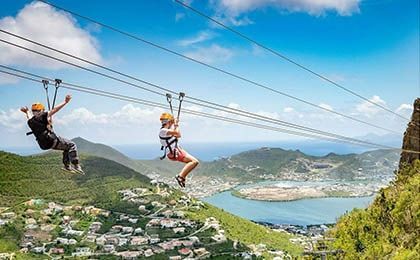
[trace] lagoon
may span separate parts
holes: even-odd
[[[374,196],[367,197],[345,198],[327,198],[307,199],[285,202],[275,202],[248,200],[233,196],[230,191],[225,191],[203,199],[205,201],[235,215],[254,221],[269,222],[275,224],[282,224],[305,225],[331,223],[335,223],[338,218],[347,211],[350,211],[354,208],[366,208],[373,200]]]

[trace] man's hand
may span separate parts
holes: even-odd
[[[69,103],[72,98],[71,95],[66,95],[65,100],[66,105],[68,103]]]
[[[177,126],[179,125],[179,119],[175,118],[174,121],[174,125]]]
[[[26,113],[30,110],[25,106],[26,107],[21,107],[20,111],[26,114],[28,114]]]

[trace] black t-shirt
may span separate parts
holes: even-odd
[[[45,131],[46,130],[48,130],[48,123],[49,125],[48,118],[48,112],[43,112],[40,114],[34,114],[33,117],[28,120],[28,124],[31,129],[35,135],[36,135]]]

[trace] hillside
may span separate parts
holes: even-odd
[[[260,149],[243,152],[226,158],[222,158],[211,162],[202,162],[199,167],[195,172],[196,176],[221,178],[225,181],[230,181],[242,183],[249,181],[257,181],[267,179],[316,180],[330,179],[337,180],[347,180],[370,179],[382,178],[384,176],[392,176],[398,164],[399,156],[398,150],[380,150],[370,151],[360,154],[350,154],[340,155],[331,153],[325,156],[313,156],[307,155],[299,151],[287,150],[279,148],[262,148]],[[180,165],[166,160],[162,161],[158,160],[144,160],[140,162],[164,176],[173,176],[181,169]]]
[[[84,168],[88,174],[84,175],[71,174],[62,170],[59,162],[61,162],[61,154],[55,152],[38,156],[23,157],[16,155],[0,151],[0,206],[9,206],[21,201],[25,201],[31,198],[37,198],[52,199],[59,202],[72,203],[85,203],[98,204],[107,203],[113,196],[116,191],[125,187],[148,187],[150,180],[137,172],[122,165],[106,159],[92,156],[82,157]]]
[[[347,259],[420,259],[420,152],[420,141],[418,138],[420,135],[420,99],[418,98],[414,104],[414,108],[411,120],[404,135],[401,157],[396,180],[388,187],[381,190],[372,204],[367,209],[361,210],[354,210],[340,218],[335,228],[331,231],[330,236],[335,239],[331,247],[335,249],[343,250],[342,258]]]
[[[44,252],[59,252],[63,248],[65,256],[77,253],[77,248],[83,247],[100,254],[116,254],[128,250],[139,253],[156,255],[156,259],[166,259],[166,255],[179,255],[182,248],[177,246],[176,250],[166,249],[171,241],[179,239],[189,234],[195,234],[201,242],[195,246],[187,246],[183,252],[189,250],[193,256],[205,252],[215,256],[220,255],[232,256],[239,253],[251,252],[247,245],[265,244],[262,254],[281,250],[297,257],[302,251],[301,247],[288,241],[293,236],[275,232],[192,198],[163,184],[157,186],[150,184],[150,179],[131,169],[108,159],[91,156],[82,156],[86,176],[75,175],[61,170],[60,153],[50,153],[38,156],[24,157],[0,151],[0,252],[16,252],[19,248],[28,249],[28,255],[22,255],[22,259],[39,257],[38,249]],[[139,247],[132,242],[126,246],[115,245],[112,252],[108,252],[98,239],[115,236],[115,228],[119,225],[142,229],[147,241],[160,241],[159,247],[151,243],[149,250],[146,244]],[[144,238],[133,233],[126,240],[127,234],[121,234],[118,241],[136,241]],[[58,241],[60,237],[67,239],[75,239],[75,245],[71,247],[64,247]],[[103,228],[94,234],[90,230],[94,222],[100,222]],[[92,209],[86,206],[93,206],[106,213],[102,216],[89,213]],[[27,202],[31,199],[36,199],[32,207]],[[72,221],[68,222],[63,221],[66,214]],[[179,225],[165,227],[174,221]],[[179,234],[172,230],[180,230],[186,234]],[[30,247],[26,247],[29,240],[34,244]],[[154,227],[154,224],[157,220],[159,228]],[[130,218],[136,221],[128,222]],[[191,242],[181,242],[190,245]],[[14,213],[13,217],[7,216]]]
[[[396,167],[399,156],[397,150],[381,150],[371,151],[360,154],[349,154],[345,155],[329,154],[325,156],[319,157],[307,155],[299,151],[285,150],[278,148],[261,148],[261,149],[249,151],[202,165],[199,174],[207,175],[222,176],[243,181],[263,179],[292,179],[297,180],[320,179],[348,180],[377,178],[383,175],[392,175]]]
[[[393,185],[380,191],[372,205],[366,210],[362,209],[354,210],[350,213],[340,218],[335,228],[331,232],[330,236],[336,239],[333,245],[334,248],[344,250],[344,259],[420,259],[420,162],[418,160],[414,165],[401,170],[398,178]]]
[[[133,160],[112,147],[102,144],[98,143],[94,143],[80,137],[78,137],[73,139],[77,146],[80,152],[86,154],[111,160],[128,167],[135,170],[139,172],[144,172],[149,168],[143,164],[139,161]]]
[[[343,180],[374,179],[392,175],[397,167],[399,156],[398,150],[376,150],[358,154],[348,154],[340,155],[332,153],[325,156],[313,156],[307,155],[297,150],[286,150],[279,148],[265,148],[243,152],[226,158],[222,158],[211,162],[201,162],[200,167],[193,172],[198,177],[216,177],[226,181],[244,183],[248,181],[258,181],[266,179],[321,180],[326,179]],[[93,143],[79,137],[74,139],[81,153],[87,154],[108,159],[117,162],[137,171],[147,174],[155,173],[164,177],[173,178],[182,168],[182,164],[166,160],[134,160],[126,156],[112,147],[103,144]]]

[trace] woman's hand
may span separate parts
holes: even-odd
[[[72,98],[72,96],[70,95],[66,95],[65,100],[66,105],[68,103],[69,103]]]

